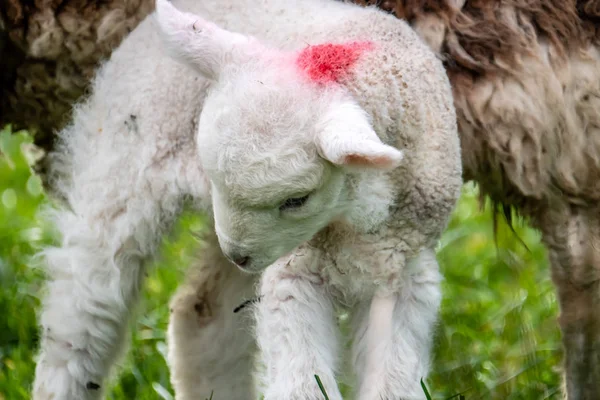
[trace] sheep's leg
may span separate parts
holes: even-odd
[[[357,399],[362,400],[392,400],[425,399],[420,383],[421,378],[425,379],[428,373],[434,326],[436,321],[441,297],[439,286],[441,279],[434,250],[424,250],[406,265],[404,273],[405,283],[398,292],[389,294],[376,294],[369,304],[364,302],[353,317],[353,338],[352,359],[357,378]]]
[[[34,400],[89,400],[101,398],[107,376],[125,344],[127,321],[138,295],[144,273],[143,263],[154,254],[162,235],[179,213],[184,193],[199,196],[195,190],[202,187],[202,179],[190,153],[183,158],[183,150],[192,152],[193,146],[182,146],[176,140],[155,142],[156,127],[145,114],[134,118],[124,109],[126,125],[119,117],[120,109],[101,103],[96,98],[77,110],[75,121],[64,135],[69,141],[53,165],[58,177],[56,187],[69,205],[54,212],[57,228],[62,237],[59,245],[45,250],[44,254],[49,280],[40,320],[42,327],[41,347],[36,369],[32,396]],[[138,135],[138,125],[146,134]]]
[[[127,321],[131,308],[136,302],[143,275],[143,260],[152,253],[160,230],[158,224],[165,223],[163,208],[172,208],[175,204],[164,204],[176,200],[168,195],[157,201],[148,198],[149,194],[142,192],[127,199],[122,209],[107,208],[93,212],[84,206],[74,211],[61,210],[57,212],[56,219],[63,237],[61,246],[47,249],[44,254],[50,278],[41,316],[42,333],[41,352],[37,364],[33,398],[37,400],[76,400],[99,399],[109,370],[123,347]],[[92,204],[97,205],[103,201],[102,190],[91,190],[87,187],[88,192],[80,196],[93,195],[97,196]],[[114,205],[114,201],[106,200],[106,204]]]
[[[545,215],[544,221],[551,222],[547,225],[541,224],[545,241],[549,246],[553,280],[556,286],[560,307],[559,323],[561,327],[565,352],[566,386],[569,400],[581,400],[600,399],[600,213],[598,209],[573,209],[553,215]]]
[[[335,378],[338,352],[338,333],[332,301],[321,279],[313,275],[293,272],[284,264],[275,264],[265,271],[261,281],[260,292],[262,297],[257,307],[257,338],[264,367],[265,400],[320,400],[324,398],[313,375],[318,375],[330,399],[335,400],[342,400]],[[293,263],[312,262],[305,257],[296,257]]]
[[[252,307],[243,308],[234,314],[234,309],[255,296],[255,286],[258,276],[243,273],[223,256],[213,231],[207,235],[199,264],[191,267],[190,274],[187,280],[178,290],[171,302],[171,314],[168,332],[169,351],[168,356],[172,383],[175,390],[177,400],[197,400],[211,398],[211,392],[214,399],[248,400],[256,399],[253,371],[256,344],[254,339]]]
[[[45,250],[44,256],[50,278],[41,316],[42,333],[41,350],[37,364],[33,396],[34,400],[88,400],[101,398],[105,379],[124,345],[127,321],[138,294],[144,272],[143,261],[155,251],[160,234],[174,217],[179,207],[179,193],[164,186],[156,193],[144,183],[133,179],[129,182],[121,181],[124,187],[116,187],[119,180],[106,178],[95,184],[88,182],[79,185],[75,183],[68,193],[72,210],[63,209],[56,212],[56,221],[62,236],[62,245]],[[154,176],[152,185],[158,189],[158,177]]]

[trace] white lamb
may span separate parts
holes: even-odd
[[[69,205],[55,212],[63,243],[44,252],[51,280],[42,315],[43,335],[34,388],[34,400],[87,400],[101,398],[105,381],[123,346],[127,322],[142,282],[145,261],[153,256],[159,241],[188,199],[214,217],[214,233],[208,235],[202,259],[173,299],[169,335],[169,361],[177,399],[205,400],[214,391],[214,400],[256,399],[252,354],[259,343],[265,399],[322,399],[314,375],[318,373],[331,399],[342,399],[335,380],[340,370],[340,345],[334,317],[337,306],[349,307],[353,315],[351,364],[356,374],[356,396],[363,400],[424,398],[419,381],[427,375],[432,334],[440,299],[440,279],[434,248],[459,195],[462,180],[459,144],[449,82],[441,63],[407,25],[380,11],[329,0],[179,0],[178,7],[218,22],[221,28],[193,14],[178,11],[165,0],[157,0],[157,14],[144,21],[98,71],[91,96],[76,108],[72,124],[61,133],[61,144],[53,159],[56,189]],[[233,313],[234,307],[255,295],[257,280],[260,300],[255,307],[256,327],[250,312]]]

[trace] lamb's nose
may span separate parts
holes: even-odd
[[[251,257],[245,251],[241,251],[237,249],[228,250],[224,250],[224,253],[229,260],[240,268],[244,268],[249,266],[251,262]]]
[[[233,261],[237,266],[242,267],[246,266],[249,262],[250,261],[250,257],[246,256],[244,257],[237,257],[233,259]]]

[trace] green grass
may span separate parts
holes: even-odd
[[[533,399],[556,398],[560,383],[559,368],[562,356],[559,332],[556,324],[557,306],[549,274],[546,254],[538,233],[517,219],[515,230],[530,249],[525,248],[504,223],[499,224],[497,242],[494,241],[492,214],[489,205],[481,212],[478,207],[476,186],[465,185],[461,200],[439,245],[438,255],[445,278],[443,285],[443,300],[431,375],[424,381],[432,399],[444,399],[461,394],[467,399]],[[28,164],[27,145],[31,140],[25,133],[11,133],[5,128],[0,134],[0,316],[0,400],[26,400],[33,377],[37,339],[36,316],[43,287],[43,273],[32,267],[31,257],[39,246],[52,240],[51,229],[36,217],[36,210],[47,201],[38,178],[32,174]],[[133,324],[131,349],[124,361],[108,395],[108,399],[173,399],[173,393],[165,360],[165,332],[168,316],[168,302],[195,250],[195,240],[188,231],[203,228],[202,217],[186,214],[181,219],[172,236],[164,241],[162,255],[150,271],[137,319]],[[218,394],[214,392],[214,400],[220,400]]]

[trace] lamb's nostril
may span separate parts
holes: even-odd
[[[225,251],[224,253],[229,260],[236,265],[241,268],[248,267],[251,261],[251,257],[243,255],[245,253],[241,251],[233,250],[235,251]]]
[[[240,257],[236,258],[233,260],[235,264],[241,267],[247,265],[250,259],[250,258],[246,256],[247,257]]]

